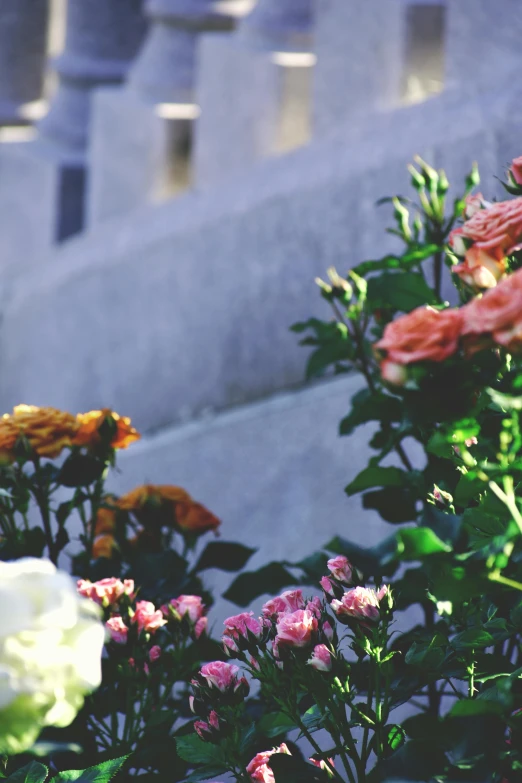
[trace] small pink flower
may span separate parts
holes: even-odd
[[[257,659],[252,656],[250,658],[250,664],[253,669],[257,671],[260,671],[260,665]]]
[[[317,619],[321,618],[324,606],[322,601],[318,596],[314,596],[311,600],[306,603],[306,609],[312,613]]]
[[[371,622],[378,622],[380,615],[380,602],[384,597],[388,590],[387,586],[383,586],[378,592],[374,588],[357,587],[345,592],[341,600],[333,600],[331,606],[336,615],[339,619],[346,618],[353,618],[359,620],[368,620]]]
[[[194,722],[194,728],[199,736],[203,741],[207,741],[211,736],[211,729],[208,723],[204,721],[199,720]]]
[[[228,618],[224,621],[225,629],[222,639],[223,643],[228,650],[237,652],[239,648],[237,644],[240,639],[248,641],[252,636],[259,640],[263,630],[261,623],[255,617],[253,612],[246,612]]]
[[[159,645],[155,645],[150,649],[149,654],[149,658],[151,662],[155,662],[156,661],[161,657],[162,653],[161,647]]]
[[[194,635],[198,640],[204,632],[205,633],[207,628],[208,622],[208,617],[204,616],[198,619],[194,627]]]
[[[246,769],[247,772],[255,783],[275,783],[275,777],[271,769],[268,765],[268,761],[271,756],[277,753],[282,753],[291,755],[289,750],[284,742],[280,746],[271,750],[259,753],[251,760]]]
[[[328,648],[323,643],[315,646],[312,656],[308,662],[308,664],[318,671],[327,672],[331,670],[332,666],[332,657]]]
[[[125,644],[127,641],[128,633],[128,629],[120,615],[115,615],[108,619],[105,625],[110,634],[112,641],[118,644]]]
[[[344,584],[351,584],[353,581],[354,570],[351,564],[345,556],[340,555],[328,560],[327,564],[328,568],[333,577]]]
[[[138,631],[141,632],[143,631],[153,633],[167,623],[163,616],[161,610],[157,610],[152,602],[144,601],[139,601],[136,605],[136,610],[134,615],[131,620],[138,625]]]
[[[305,603],[301,589],[283,592],[280,596],[271,599],[264,604],[262,611],[263,617],[269,618],[284,613],[290,613],[305,607]]]
[[[323,576],[320,581],[320,584],[325,593],[331,597],[334,597],[335,594],[332,582],[329,577]]]
[[[187,617],[191,623],[195,624],[203,615],[205,610],[205,606],[202,601],[201,597],[192,595],[180,595],[179,597],[171,600],[169,605],[179,618]],[[172,616],[171,612],[169,612],[170,616]]]
[[[103,579],[93,583],[88,580],[79,579],[77,583],[77,588],[80,595],[89,598],[102,606],[106,607],[115,605],[124,594],[132,598],[134,591],[134,580],[126,580],[122,581],[114,577]]]
[[[220,725],[219,720],[217,713],[213,710],[212,710],[209,715],[208,721],[211,727],[215,729],[215,730],[219,730]]]
[[[324,634],[328,641],[332,641],[332,640],[334,636],[334,632],[332,627],[328,620],[323,623],[322,629]]]
[[[278,646],[285,645],[292,647],[305,647],[311,644],[315,633],[317,632],[318,626],[317,618],[308,610],[300,609],[291,613],[280,615],[277,624],[276,629],[277,633],[276,640]]]
[[[235,665],[220,661],[216,661],[204,665],[200,671],[201,676],[207,681],[208,686],[218,688],[222,693],[237,686],[237,675],[240,669]]]

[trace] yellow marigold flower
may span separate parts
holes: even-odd
[[[98,410],[85,413],[78,414],[76,418],[79,426],[79,428],[74,441],[74,445],[90,447],[94,447],[98,445],[102,442],[102,437],[100,433],[102,427],[107,424],[114,427],[114,432],[109,445],[115,449],[121,449],[126,448],[132,443],[141,437],[139,433],[131,426],[131,420],[126,417],[122,417],[109,409]]]
[[[21,436],[25,437],[33,450],[38,456],[53,458],[58,456],[64,448],[71,446],[78,428],[77,420],[72,414],[50,407],[40,408],[36,406],[18,405],[13,410],[13,414],[5,414],[0,421],[0,454],[14,460],[14,450],[16,443]]]
[[[211,531],[216,531],[219,527],[221,523],[219,519],[209,511],[206,507],[199,503],[195,502],[189,503],[178,503],[176,507],[176,519],[178,527],[184,532],[199,535]]]

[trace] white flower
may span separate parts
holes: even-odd
[[[50,561],[31,558],[26,558],[12,562],[0,562],[0,754],[20,753],[31,746],[45,725],[66,726],[72,721],[83,704],[84,695],[98,687],[101,681],[101,656],[104,639],[104,632],[99,609],[93,602],[78,595],[75,582],[68,574],[57,570]]]

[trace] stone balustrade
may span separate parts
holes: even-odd
[[[0,126],[25,124],[28,120],[27,105],[39,100],[43,95],[48,23],[49,0],[2,0],[0,12]]]

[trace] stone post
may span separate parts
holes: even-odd
[[[126,86],[124,90],[104,89],[98,91],[95,99],[94,126],[90,155],[92,174],[89,187],[88,220],[91,225],[117,214],[123,214],[144,204],[162,200],[185,189],[191,182],[190,152],[192,145],[193,122],[199,110],[195,102],[198,58],[198,43],[202,32],[232,30],[234,18],[246,6],[244,0],[149,0],[144,8],[151,23],[145,42],[130,70]]]
[[[311,82],[315,60],[313,41],[313,0],[259,0],[252,12],[243,19],[236,34],[229,36],[204,36],[201,47],[200,76],[198,82],[198,103],[201,108],[201,115],[197,122],[195,145],[195,180],[198,185],[207,185],[231,175],[240,173],[259,158],[288,151],[308,142],[310,136]]]
[[[42,98],[43,90],[46,53],[49,0],[2,0],[0,11],[0,125],[18,125],[26,123],[28,118],[24,111],[26,105]]]

